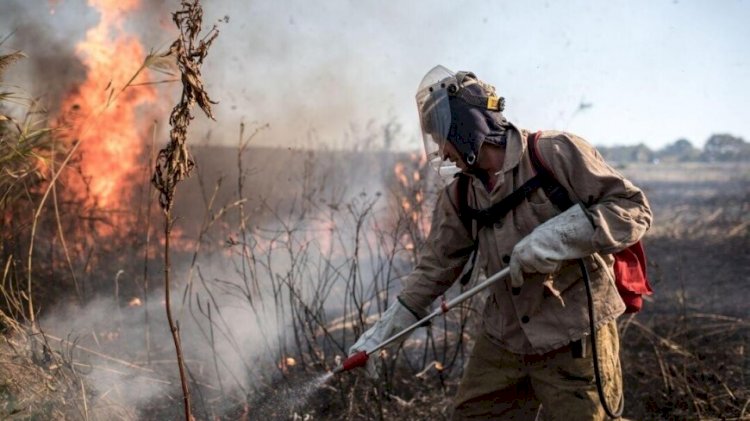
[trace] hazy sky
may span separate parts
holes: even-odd
[[[747,97],[750,92],[750,1],[495,1],[213,0],[204,2],[207,23],[228,15],[229,21],[220,25],[221,33],[203,68],[210,94],[221,103],[216,107],[218,123],[200,126],[202,130],[212,129],[212,138],[235,140],[240,119],[271,124],[258,142],[300,145],[312,140],[338,146],[351,145],[392,119],[403,125],[400,147],[420,147],[413,95],[423,75],[437,63],[454,70],[470,70],[494,85],[506,99],[506,117],[528,129],[562,129],[580,134],[592,143],[603,145],[645,143],[654,149],[684,136],[700,147],[710,134],[723,131],[750,139],[750,116]],[[159,30],[142,33],[146,48],[168,45],[174,35]],[[71,25],[95,22],[95,14],[81,21],[81,15],[60,13],[57,19],[72,19]],[[58,0],[57,9],[71,8],[82,1]],[[151,1],[168,11],[175,8],[177,1]],[[155,16],[133,15],[133,21],[155,20]],[[592,107],[576,112],[582,102]],[[37,0],[41,8],[48,8],[47,2]]]

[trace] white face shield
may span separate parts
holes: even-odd
[[[426,156],[429,163],[441,176],[451,176],[461,171],[451,162],[443,159],[443,150],[446,143],[451,121],[451,115],[449,101],[449,90],[458,90],[458,84],[454,73],[443,66],[438,65],[426,74],[419,86],[416,96]]]

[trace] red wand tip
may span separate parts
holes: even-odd
[[[369,356],[366,351],[359,351],[349,357],[343,362],[341,366],[334,370],[334,373],[339,373],[344,371],[348,371],[355,368],[365,366],[369,358]]]

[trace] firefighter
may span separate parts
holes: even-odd
[[[516,127],[503,116],[504,99],[496,94],[495,88],[468,72],[454,73],[439,65],[426,74],[418,89],[417,98],[426,154],[441,174],[459,171],[471,180],[464,197],[459,197],[456,180],[440,192],[433,215],[430,234],[419,254],[417,266],[404,282],[404,288],[379,321],[363,334],[350,349],[350,353],[369,349],[428,314],[430,304],[453,284],[467,263],[474,248],[479,249],[477,267],[490,275],[510,266],[511,278],[492,285],[484,306],[481,327],[454,400],[453,419],[534,419],[543,404],[545,420],[580,419],[598,420],[607,418],[595,386],[587,303],[581,271],[575,259],[583,258],[590,278],[593,297],[597,341],[604,394],[610,406],[616,406],[623,394],[616,320],[626,309],[614,283],[612,254],[638,242],[651,225],[652,214],[644,193],[606,163],[596,150],[580,137],[560,131],[543,131],[535,142],[539,156],[575,205],[561,213],[543,189],[537,189],[493,225],[466,224],[459,212],[460,201],[465,199],[472,208],[485,209],[509,195],[536,174],[528,149],[531,133]],[[368,373],[377,375],[370,359]]]

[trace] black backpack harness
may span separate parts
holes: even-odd
[[[512,210],[519,205],[538,189],[542,188],[549,200],[562,212],[571,207],[574,203],[569,197],[565,188],[559,183],[551,172],[543,163],[538,154],[536,148],[541,132],[537,132],[527,137],[527,147],[532,165],[536,174],[522,185],[500,201],[487,208],[481,209],[472,208],[468,203],[468,191],[471,181],[471,177],[463,173],[457,173],[457,200],[454,204],[461,220],[468,232],[472,233],[472,221],[477,221],[477,231],[483,227],[491,226],[500,221]],[[460,280],[461,284],[465,285],[470,281],[477,254],[478,243],[475,238],[474,250],[469,265],[465,268]]]

